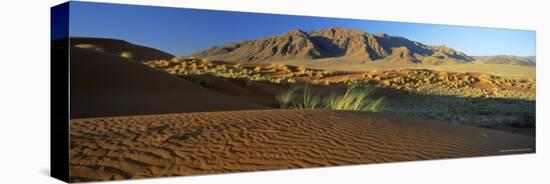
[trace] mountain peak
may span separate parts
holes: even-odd
[[[385,33],[377,33],[379,34],[374,34],[375,36],[382,37],[387,37],[389,36]]]
[[[357,29],[340,27],[328,27],[323,29],[311,31],[307,32],[310,33],[321,33],[327,35],[351,35],[353,34],[358,35],[362,35],[367,34],[365,31]]]
[[[304,34],[305,32],[300,29],[293,29],[288,32],[285,34]]]
[[[329,27],[322,29],[321,28],[321,32],[323,30],[338,31],[345,31],[343,32],[347,31],[349,32],[350,31],[358,31],[365,32],[362,30],[352,28],[348,28],[335,26],[336,27]]]

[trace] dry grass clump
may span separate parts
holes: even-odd
[[[309,84],[304,86],[294,87],[276,96],[281,108],[313,109],[327,109],[340,110],[363,111],[377,112],[381,110],[384,102],[384,97],[373,99],[370,95],[373,89],[371,87],[356,85],[349,85],[344,92],[337,92],[329,94],[323,94],[314,92]]]

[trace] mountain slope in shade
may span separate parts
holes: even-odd
[[[502,64],[521,65],[525,65],[532,66],[536,65],[536,56],[524,56],[504,55],[494,55],[492,56],[475,56],[474,58],[479,61],[477,62],[488,64]]]
[[[336,27],[305,32],[297,29],[283,34],[255,40],[249,40],[227,44],[222,46],[217,46],[198,52],[191,54],[191,56],[195,57],[235,61],[268,61],[294,59],[311,59],[337,57],[349,58],[364,61],[370,61],[382,59],[394,62],[441,64],[445,62],[452,63],[473,61],[474,59],[461,52],[445,46],[430,46],[401,37],[391,36],[384,34],[371,34],[360,30]]]

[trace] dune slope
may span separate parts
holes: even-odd
[[[535,152],[535,139],[530,137],[436,121],[365,112],[318,110],[247,110],[242,111],[210,112],[81,119],[71,119],[70,134],[70,174],[72,182],[87,181],[202,174],[327,166],[433,159]]]
[[[137,62],[111,54],[85,49],[72,47],[70,57],[71,61],[70,70],[70,112],[71,118],[97,117],[108,116],[187,112],[214,111],[248,109],[262,109],[266,107],[249,102],[242,98],[222,94],[205,88],[199,85],[154,69]]]
[[[122,53],[129,53],[128,57],[130,57],[134,60],[139,61],[151,60],[156,59],[169,59],[173,57],[173,55],[160,50],[148,47],[133,44],[123,40],[112,39],[106,38],[97,38],[75,37],[71,37],[70,42],[71,46],[77,46],[75,47],[85,48],[111,54],[118,56],[122,55]]]

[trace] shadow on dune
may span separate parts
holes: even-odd
[[[81,118],[132,115],[161,114],[168,113],[235,110],[254,109],[264,109],[268,107],[248,102],[240,98],[215,92],[193,83],[146,66],[132,59],[124,58],[118,55],[105,51],[100,51],[75,47],[71,38],[70,57],[70,88],[70,119]],[[54,41],[53,48],[63,46],[65,39]],[[137,50],[143,55],[148,55],[142,46]]]

